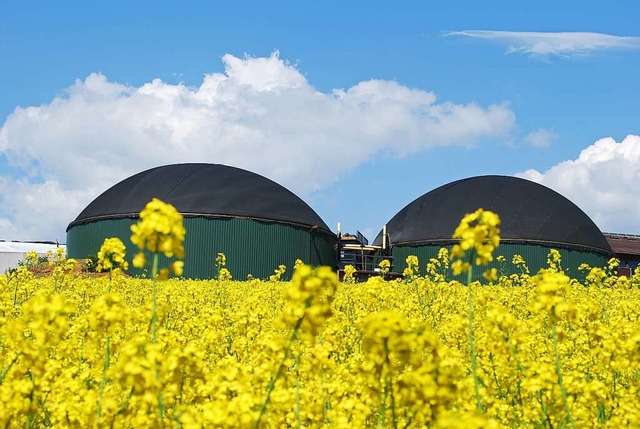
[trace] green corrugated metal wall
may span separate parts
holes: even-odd
[[[248,219],[189,217],[184,219],[186,232],[184,277],[205,279],[215,277],[215,259],[218,252],[224,253],[227,258],[227,267],[235,279],[244,280],[250,274],[258,278],[268,278],[281,263],[287,266],[286,278],[290,278],[295,260],[300,259],[310,265],[327,265],[335,267],[337,238],[331,234],[285,224],[257,221]],[[131,234],[130,227],[138,219],[109,219],[72,227],[67,233],[67,251],[70,258],[84,258],[97,253],[105,238],[110,237],[119,237],[127,247],[127,258],[130,262],[136,250],[130,239]],[[130,274],[137,275],[143,274],[140,270],[130,269]],[[169,262],[164,262],[161,266],[167,266]]]
[[[506,275],[517,272],[515,266],[510,262],[515,254],[520,254],[526,262],[532,276],[541,268],[547,266],[547,256],[551,247],[533,244],[502,243],[494,252],[494,260],[489,267],[494,267]],[[561,265],[564,271],[571,277],[581,280],[585,276],[577,269],[583,262],[593,266],[604,266],[612,255],[608,256],[592,252],[588,252],[574,249],[556,248],[560,253],[562,257]],[[406,257],[413,254],[419,258],[420,268],[420,274],[424,275],[426,265],[430,258],[435,258],[442,246],[438,245],[426,245],[424,246],[393,246],[392,253],[394,263],[393,271],[401,273],[406,266]],[[482,278],[481,274],[487,267],[475,269],[474,279],[478,280]],[[499,255],[503,255],[506,259],[506,263],[501,266],[495,259]],[[452,246],[445,246],[450,250]]]

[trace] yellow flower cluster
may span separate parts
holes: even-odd
[[[566,274],[549,269],[550,270],[541,270],[540,273],[533,277],[533,281],[536,286],[535,292],[536,298],[533,303],[533,310],[539,313],[542,309],[549,311],[556,308],[564,303],[571,290],[570,286],[571,280]]]
[[[364,355],[363,371],[372,376],[372,385],[377,387],[378,395],[378,426],[407,427],[414,421],[432,425],[440,412],[447,409],[456,398],[456,381],[461,378],[461,367],[446,358],[446,350],[435,333],[420,325],[412,327],[410,321],[397,310],[383,310],[365,317],[361,323],[364,336],[362,343]]]
[[[521,274],[529,274],[530,272],[525,260],[523,259],[521,255],[517,254],[515,254],[512,259],[512,264],[518,268],[519,268]]]
[[[232,275],[230,271],[226,267],[226,254],[219,252],[216,257],[216,269],[218,274],[217,276],[219,281],[228,281],[232,280]]]
[[[126,271],[128,268],[128,263],[125,259],[126,253],[126,248],[123,242],[118,237],[114,237],[110,238],[106,238],[101,247],[97,255],[98,258],[97,271],[110,271],[122,269]]]
[[[547,263],[548,269],[555,271],[562,271],[561,264],[561,255],[559,251],[555,249],[550,249],[549,253],[547,257]]]
[[[383,277],[390,272],[391,264],[389,260],[387,259],[383,259],[378,265],[379,268],[381,273],[382,273]]]
[[[281,264],[282,265],[279,265],[277,269],[274,270],[274,274],[269,277],[269,280],[273,282],[280,281],[282,277],[286,271],[286,266]]]
[[[286,298],[287,304],[284,309],[283,317],[286,322],[292,326],[299,324],[300,331],[304,333],[308,332],[315,336],[324,322],[332,315],[331,305],[335,297],[338,283],[337,275],[328,267],[320,267],[315,269],[307,265],[303,265],[298,267],[286,292]]]
[[[453,238],[460,240],[458,244],[454,245],[451,252],[451,256],[458,259],[452,264],[452,268],[454,275],[458,275],[469,270],[471,261],[475,259],[475,265],[485,265],[493,260],[493,252],[500,242],[500,218],[496,213],[479,208],[473,213],[467,214],[463,217],[459,225],[453,233]],[[469,259],[465,260],[465,255]]]
[[[406,261],[407,267],[403,270],[403,275],[405,279],[411,281],[414,277],[419,271],[419,260],[417,256],[413,255],[408,255]]]
[[[226,256],[224,253],[220,252],[218,252],[216,258],[216,265],[219,267],[225,267],[226,265]]]
[[[174,256],[180,259],[184,259],[184,250],[183,243],[186,231],[183,225],[183,216],[170,204],[165,203],[157,198],[153,198],[140,213],[140,221],[131,226],[132,235],[131,242],[138,247],[139,251],[133,259],[133,265],[138,268],[143,268],[147,263],[143,250],[147,250],[155,255],[162,254],[169,258]],[[175,261],[171,267],[173,272],[179,276],[183,273],[183,261]],[[168,272],[164,270],[159,273],[159,278],[168,278]]]
[[[354,277],[357,271],[357,270],[353,265],[347,264],[344,268],[344,272],[343,281],[346,283],[354,283],[355,281],[355,277]]]
[[[446,274],[449,268],[450,261],[449,258],[449,252],[447,248],[443,247],[439,250],[437,258],[430,258],[430,259],[426,266],[426,276],[436,282],[442,282],[446,281]]]

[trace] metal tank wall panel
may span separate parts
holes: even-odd
[[[526,262],[532,276],[540,269],[547,266],[547,256],[552,247],[530,244],[524,244],[502,243],[494,252],[494,261],[488,266],[479,267],[474,265],[474,280],[482,279],[482,272],[489,268],[496,268],[505,275],[520,273],[511,261],[515,254],[521,255]],[[611,256],[597,253],[564,248],[554,247],[562,256],[561,266],[567,275],[575,278],[582,279],[584,275],[577,269],[583,262],[593,266],[604,267]],[[406,257],[413,254],[419,258],[420,266],[420,274],[424,275],[426,265],[430,258],[436,258],[442,246],[438,245],[426,245],[422,246],[395,246],[392,251],[394,263],[393,270],[401,273],[406,266]],[[507,261],[501,265],[496,260],[498,255],[503,255]],[[452,246],[445,246],[450,250]]]
[[[285,278],[290,278],[295,260],[300,259],[307,264],[318,265],[333,265],[335,261],[335,239],[327,234],[288,225],[233,218],[224,219],[189,218],[184,221],[188,232],[185,241],[185,257],[189,264],[185,263],[185,275],[194,278],[211,278],[214,274],[215,257],[220,251],[226,255],[228,268],[236,280],[245,280],[249,274],[258,278],[268,278],[281,263],[287,267]]]
[[[187,231],[185,239],[185,259],[184,276],[188,278],[208,279],[215,276],[215,260],[218,252],[226,253],[227,267],[235,279],[244,280],[250,274],[257,278],[268,278],[281,263],[287,266],[287,272],[283,278],[290,278],[295,260],[300,259],[307,264],[335,266],[336,238],[322,231],[272,222],[262,222],[249,219],[224,218],[186,217],[184,223]],[[127,247],[127,258],[130,262],[136,250],[130,240],[131,233],[130,227],[137,219],[109,219],[75,226],[69,229],[67,241],[69,258],[86,258],[97,253],[105,238],[110,237],[119,237]],[[161,257],[160,268],[168,266],[171,261]],[[131,268],[130,275],[142,275],[143,271]]]

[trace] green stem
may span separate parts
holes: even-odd
[[[102,378],[100,386],[98,403],[97,408],[97,417],[100,418],[102,413],[102,403],[104,391],[106,384],[107,378],[106,373],[110,365],[110,338],[111,337],[107,336],[105,342],[105,354],[103,368]]]
[[[556,320],[555,307],[551,307],[551,330],[554,348],[555,359],[555,363],[559,386],[561,393],[563,405],[565,409],[566,414],[571,424],[574,429],[576,428],[576,424],[571,412],[568,402],[567,394],[566,390],[564,386],[559,352],[558,341],[558,337],[556,327]]]
[[[489,362],[490,360],[492,370],[493,380],[495,384],[498,395],[498,397],[503,397],[502,386],[501,388],[500,383],[496,372],[496,368],[494,356],[492,352],[489,352]]]
[[[479,379],[477,374],[478,370],[478,366],[475,345],[475,338],[473,325],[474,321],[474,307],[472,289],[471,282],[472,284],[473,268],[471,264],[473,260],[473,253],[470,258],[470,265],[467,274],[467,287],[468,291],[467,295],[468,313],[468,329],[469,327],[468,339],[470,351],[470,355],[476,400],[476,407],[479,412],[483,413],[483,406],[481,401]]]
[[[131,387],[128,393],[123,402],[120,406],[116,414],[114,415],[112,421],[111,419],[110,429],[113,429],[116,419],[118,415],[122,415],[127,409],[131,398],[133,393],[133,387]]]
[[[538,399],[541,406],[542,420],[542,422],[541,422],[543,426],[548,426],[552,429],[553,429],[553,427],[549,418],[544,400],[543,390],[538,391]]]
[[[510,355],[512,356],[516,364],[517,371],[516,394],[516,398],[518,406],[518,412],[517,414],[518,418],[524,414],[522,410],[522,402],[521,385],[521,379],[524,372],[524,368],[522,364],[518,361],[517,353],[513,345],[509,336],[505,334],[505,339],[507,343]]]
[[[21,354],[17,354],[4,370],[0,371],[0,385],[2,384],[6,375],[14,364],[18,359],[20,355]]]
[[[157,253],[154,253],[153,263],[152,268],[152,321],[152,338],[154,345],[157,341],[157,316],[156,312],[157,304],[157,283],[158,261],[158,257]]]
[[[152,340],[154,345],[157,344],[157,285],[158,263],[158,253],[154,253],[152,268]],[[162,391],[160,390],[157,397],[158,407],[158,416],[161,422],[163,419],[164,407]],[[160,380],[160,370],[158,361],[156,359],[154,363],[155,373],[155,380],[158,384]]]
[[[393,428],[396,429],[398,428],[398,420],[396,412],[395,399],[392,382],[391,365],[388,347],[387,340],[385,340],[384,345],[385,358],[385,362],[387,369],[385,380],[385,387],[389,393],[391,401],[392,421]]]
[[[17,302],[17,295],[19,283],[19,282],[16,278],[16,283],[14,295],[14,304],[13,302],[14,307],[16,306]]]
[[[387,391],[383,384],[382,378],[384,367],[381,367],[380,371],[376,371],[376,377],[378,384],[377,394],[378,410],[378,423],[377,427],[386,427],[386,410],[387,396],[386,398]]]
[[[300,395],[299,372],[299,355],[295,353],[294,358],[296,373],[296,408],[297,428],[300,429],[301,427],[301,400]]]
[[[33,373],[29,373],[30,378],[31,382],[31,389],[28,397],[29,399],[29,409],[25,426],[26,429],[30,429],[35,421],[36,417],[31,410],[33,406],[35,391],[35,377]]]
[[[261,406],[259,415],[252,429],[258,429],[262,418],[265,413],[270,401],[270,396],[275,387],[276,382],[280,376],[283,370],[285,362],[288,358],[293,344],[297,336],[300,327],[304,318],[304,315],[297,320],[288,343],[284,351],[284,355],[269,383],[265,400]]]

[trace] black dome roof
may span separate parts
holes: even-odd
[[[611,254],[611,249],[606,239],[600,230],[586,214],[568,199],[556,192],[540,184],[517,177],[490,175],[462,179],[439,187],[423,195],[406,206],[387,223],[387,231],[391,245],[413,245],[452,242],[451,236],[463,216],[480,208],[496,212],[501,218],[501,241],[506,242],[523,242],[565,247],[584,248],[599,252]],[[373,244],[381,245],[382,239],[380,232]]]
[[[67,228],[101,219],[129,217],[137,217],[146,204],[154,197],[171,204],[185,216],[238,217],[281,222],[310,227],[316,227],[327,232],[332,232],[312,208],[292,192],[271,180],[257,174],[238,168],[216,164],[196,163],[184,163],[157,167],[141,172],[122,181],[107,190],[90,203]]]

